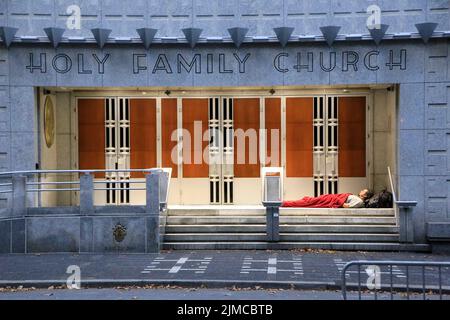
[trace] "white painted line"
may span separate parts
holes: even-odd
[[[181,266],[176,266],[172,267],[169,271],[169,273],[178,273],[181,268]]]
[[[169,271],[169,273],[178,273],[181,268],[185,262],[189,260],[188,259],[187,257],[182,257],[177,261],[176,265],[172,267]]]
[[[267,272],[269,274],[276,274],[277,272],[277,268],[275,267],[268,267]]]
[[[276,274],[277,272],[277,267],[276,269],[277,262],[277,258],[269,258],[268,260],[268,264],[267,273],[270,274]]]

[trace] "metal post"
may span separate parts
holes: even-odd
[[[280,202],[263,202],[264,207],[265,205],[266,211],[266,227],[267,241],[270,242],[279,242],[280,240],[279,229],[279,207],[280,209],[282,203]]]
[[[146,203],[147,223],[147,253],[159,253],[161,244],[160,237],[160,185],[161,173],[156,171],[146,175]]]
[[[87,215],[94,213],[94,176],[89,173],[84,173],[80,178],[80,214]]]
[[[26,184],[27,180],[26,176],[14,175],[12,178],[12,216],[17,217],[24,216],[27,210],[26,201],[27,196],[26,189]]]

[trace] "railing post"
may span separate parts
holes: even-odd
[[[160,249],[160,184],[161,172],[155,171],[148,174],[146,174],[146,202],[147,224],[147,253],[159,253]]]
[[[27,198],[26,186],[27,180],[26,176],[17,175],[13,175],[12,180],[12,216],[15,217],[23,216],[26,214],[27,208],[26,204]]]
[[[396,205],[398,206],[399,212],[399,231],[400,239],[399,239],[401,243],[414,243],[414,234],[413,213],[414,209],[417,205],[417,201],[396,201]]]
[[[94,213],[94,177],[91,173],[86,173],[80,176],[80,214],[86,215]]]
[[[270,242],[279,242],[280,240],[279,229],[279,208],[281,207],[282,203],[283,202],[263,202],[263,204],[266,209],[266,227],[267,241]]]
[[[403,243],[410,243],[414,242],[414,228],[412,218],[412,212],[413,210],[407,207],[399,207],[399,219],[400,223],[399,224],[400,242]]]

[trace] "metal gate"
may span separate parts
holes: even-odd
[[[314,117],[313,121],[314,131],[314,148],[313,152],[314,174],[314,190],[315,196],[326,194],[333,194],[338,193],[338,178],[339,174],[338,169],[338,127],[339,123],[338,116],[338,97],[325,97],[314,97],[314,109],[313,113]]]
[[[210,192],[210,204],[233,204],[234,184],[234,174],[233,159],[234,155],[233,112],[233,98],[214,97],[209,99],[209,157],[210,161],[209,170]]]
[[[130,102],[128,98],[105,98],[105,154],[106,160],[105,162],[107,170],[123,170],[130,169]],[[130,172],[107,172],[105,177],[107,182],[106,185],[106,204],[126,204],[130,203],[130,182]]]

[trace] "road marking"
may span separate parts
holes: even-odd
[[[269,258],[268,260],[268,264],[267,273],[270,274],[276,274],[277,272],[277,258]]]
[[[176,265],[172,267],[169,271],[169,273],[178,273],[179,271],[186,262],[189,259],[186,257],[182,257],[184,258],[180,258],[177,262]]]

